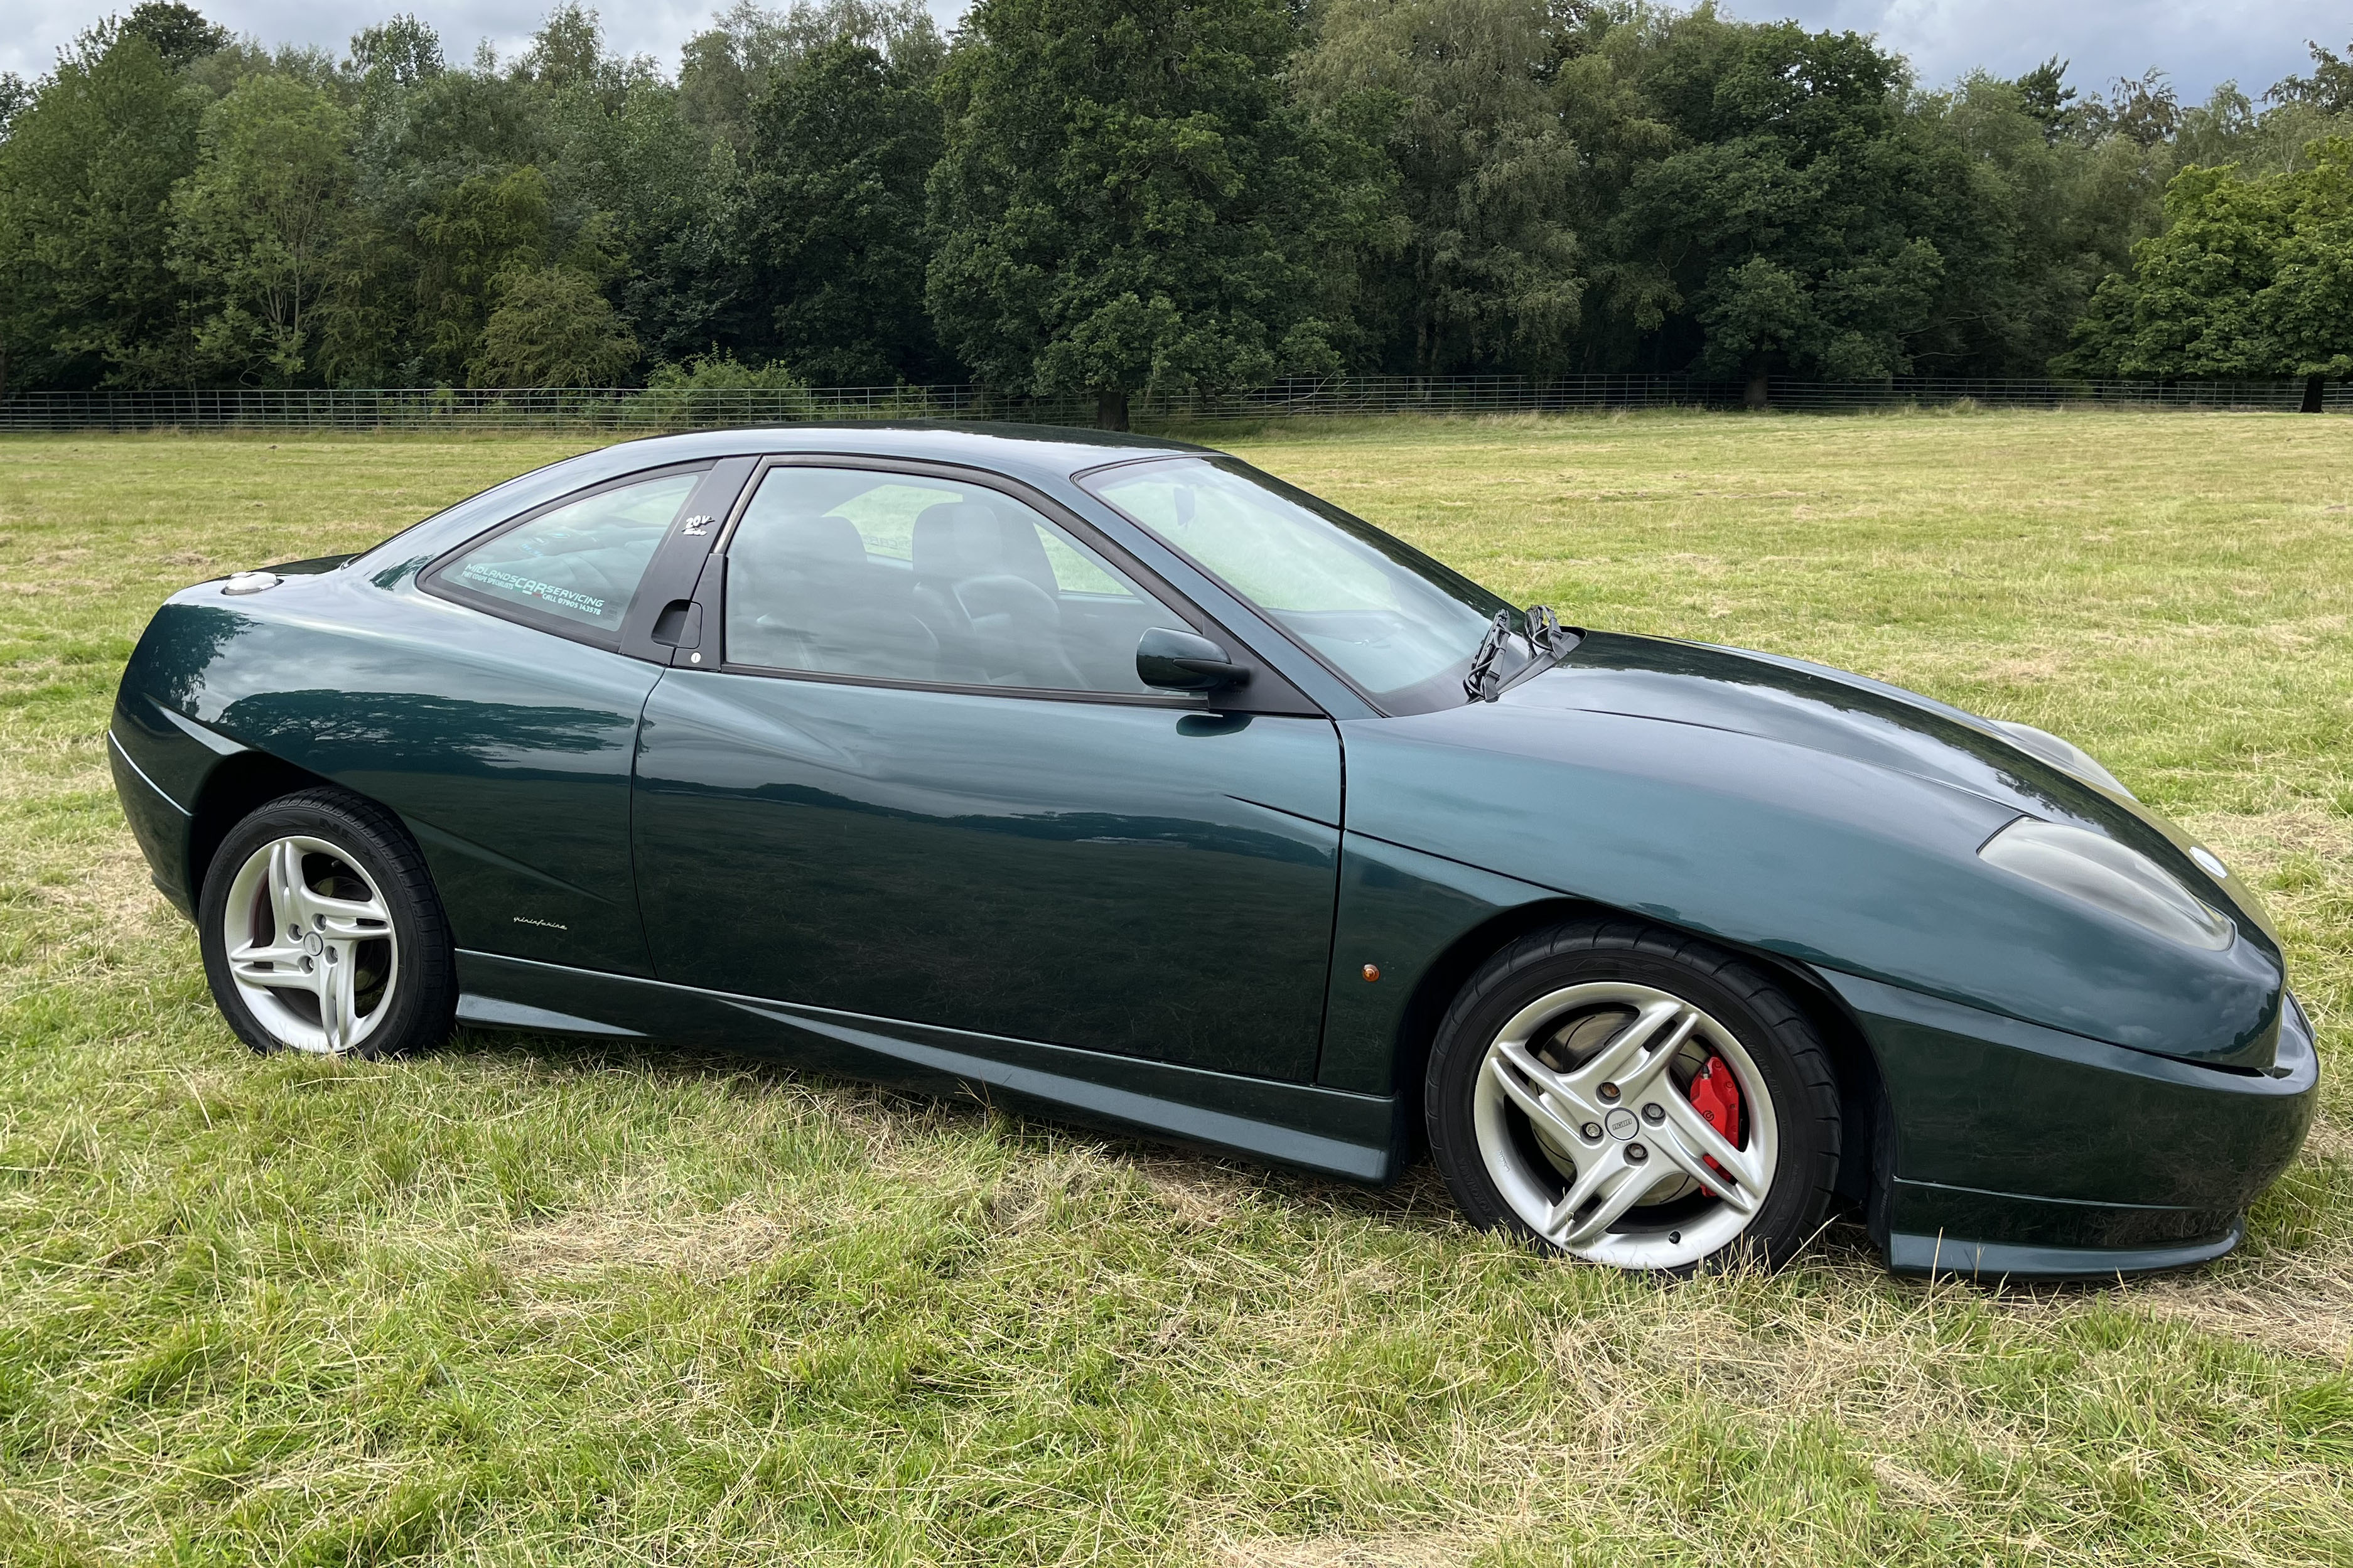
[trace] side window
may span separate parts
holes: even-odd
[[[702,478],[699,472],[676,473],[602,490],[510,528],[444,565],[435,576],[438,584],[499,605],[584,628],[617,635],[638,582],[668,529]]]
[[[726,546],[725,658],[733,663],[777,669],[952,684],[1116,693],[1147,693],[1134,670],[1135,647],[1145,629],[1186,624],[1099,555],[1029,507],[995,489],[923,477],[859,470],[785,466],[768,472]]]

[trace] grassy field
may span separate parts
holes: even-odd
[[[2005,1291],[1891,1280],[1846,1229],[1781,1275],[1661,1286],[1543,1260],[1461,1228],[1427,1169],[1376,1194],[726,1060],[469,1035],[429,1059],[384,1066],[253,1058],[216,1018],[188,928],[151,892],[110,790],[101,737],[118,671],[148,613],[173,588],[237,567],[355,547],[577,441],[121,437],[0,441],[0,1563],[1215,1563],[1355,1568],[1447,1563],[2345,1563],[2353,1558],[2353,420],[2250,416],[2065,414],[1819,419],[1677,416],[1305,427],[1238,436],[1232,447],[1569,621],[1767,647],[1848,666],[2074,738],[2268,888],[2323,1043],[2327,1106],[2303,1160],[2259,1205],[2243,1251],[2200,1275],[2104,1290]]]

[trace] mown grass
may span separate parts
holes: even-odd
[[[109,788],[100,741],[117,671],[154,602],[178,584],[238,566],[362,545],[445,501],[574,447],[566,440],[9,439],[0,451],[0,1562],[458,1562],[2000,1563],[2341,1563],[2353,1557],[2353,1109],[2344,1086],[2353,891],[2352,423],[2187,414],[1804,419],[1677,416],[1275,428],[1228,443],[1567,620],[1766,647],[1846,665],[2075,737],[2268,886],[2324,1040],[2327,1103],[2305,1159],[2259,1206],[2242,1254],[2191,1279],[2090,1291],[1999,1291],[1891,1280],[1843,1230],[1782,1275],[1659,1286],[1538,1259],[1461,1228],[1427,1171],[1376,1194],[726,1060],[471,1035],[431,1058],[385,1067],[254,1058],[216,1020],[187,928],[150,892]]]

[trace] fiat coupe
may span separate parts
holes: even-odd
[[[240,573],[174,595],[149,625],[123,677],[108,746],[125,811],[163,892],[197,924],[208,984],[232,1030],[256,1048],[380,1056],[432,1047],[458,1025],[763,1051],[819,1070],[1021,1101],[1068,1119],[1381,1184],[1427,1149],[1469,1220],[1586,1260],[1658,1272],[1788,1258],[1837,1212],[1857,1214],[1896,1270],[2104,1277],[2211,1260],[2239,1241],[2248,1204],[2297,1153],[2316,1102],[2316,1052],[2259,900],[2222,862],[2068,742],[1800,659],[1565,625],[1553,608],[1515,606],[1377,528],[1216,450],[1061,431],[863,426],[695,434],[616,445],[505,482],[362,552]]]

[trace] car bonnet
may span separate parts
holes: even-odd
[[[1503,694],[1497,716],[1539,709],[1572,709],[1693,725],[1771,739],[1957,787],[2037,818],[2090,827],[2148,854],[2203,897],[2219,897],[2255,927],[2276,956],[2279,938],[2258,898],[2236,873],[2215,879],[2189,856],[2196,838],[2137,801],[2073,775],[2023,749],[1982,717],[1897,687],[1806,661],[1712,645],[1618,633],[1589,632],[1558,667]]]

